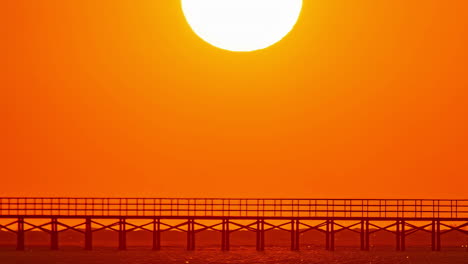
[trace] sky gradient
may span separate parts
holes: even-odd
[[[468,168],[468,2],[456,0],[387,0],[325,1],[305,0],[301,17],[292,32],[276,45],[261,51],[250,53],[234,53],[212,47],[197,37],[186,23],[178,1],[84,0],[16,0],[3,3],[1,22],[1,123],[0,196],[262,197],[339,198],[467,198]]]

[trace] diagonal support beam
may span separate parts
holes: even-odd
[[[448,233],[454,231],[458,231],[467,235],[468,235],[468,231],[461,229],[467,226],[468,226],[468,222],[461,225],[455,227],[451,226],[441,223],[439,224],[450,229],[443,231],[441,231],[441,235],[442,234]]]
[[[152,220],[151,222],[141,225],[137,225],[127,222],[126,224],[133,227],[131,228],[126,230],[126,232],[129,232],[134,231],[139,229],[144,231],[151,232],[153,231],[145,227],[154,223],[153,222]]]
[[[320,228],[324,226],[328,226],[328,225],[327,221],[324,222],[319,224],[315,226],[313,226],[303,223],[300,224],[309,228],[307,228],[299,231],[301,232],[299,233],[305,233],[314,230],[321,231],[319,232],[326,233],[327,231]]]
[[[60,226],[65,227],[64,229],[57,231],[60,232],[64,232],[70,230],[72,230],[80,233],[84,233],[84,231],[80,229],[77,228],[84,225],[85,225],[86,222],[82,223],[72,226],[70,226],[60,222],[56,223]]]
[[[112,227],[119,225],[119,222],[117,222],[107,225],[105,225],[95,221],[91,221],[91,223],[102,227],[94,229],[93,228],[93,232],[96,232],[107,229],[110,230],[117,232],[119,232],[119,230]]]
[[[360,224],[360,222],[358,222],[349,226],[344,226],[340,224],[336,223],[334,224],[342,228],[335,230],[335,233],[342,232],[340,231],[348,230],[352,232],[358,233],[359,234],[360,232],[353,229],[351,229],[351,228]]]

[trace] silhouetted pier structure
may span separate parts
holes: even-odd
[[[360,233],[361,250],[370,250],[370,234],[380,231],[385,231],[395,234],[396,249],[401,251],[405,250],[406,237],[418,231],[431,233],[432,250],[437,251],[441,249],[441,236],[449,232],[458,231],[468,235],[468,200],[389,199],[228,199],[206,198],[31,198],[0,198],[0,220],[12,219],[8,224],[0,225],[0,231],[5,230],[15,233],[17,237],[17,250],[25,250],[25,232],[33,230],[42,230],[50,235],[50,247],[54,250],[59,249],[59,233],[70,230],[82,233],[85,238],[85,249],[92,250],[93,233],[106,229],[119,233],[119,249],[123,250],[127,249],[126,234],[136,230],[143,230],[153,233],[153,250],[161,250],[161,233],[173,230],[187,233],[187,250],[195,250],[196,233],[208,230],[218,231],[221,235],[221,250],[230,250],[230,234],[240,230],[248,230],[256,233],[256,249],[262,251],[265,247],[265,232],[275,229],[290,232],[291,250],[300,250],[300,235],[311,230],[316,230],[324,234],[327,250],[335,250],[335,234],[344,230]],[[36,224],[37,219],[49,219],[43,224]],[[66,224],[72,220],[80,220],[79,224]],[[112,224],[102,224],[104,220],[113,220]],[[184,221],[178,224],[171,224],[173,220]],[[146,220],[145,224],[134,224],[138,221]],[[214,224],[207,224],[208,220],[218,222]]]

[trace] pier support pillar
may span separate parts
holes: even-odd
[[[368,251],[370,250],[370,221],[368,220],[366,220],[365,233],[365,250]]]
[[[125,250],[127,249],[126,240],[126,219],[124,218],[120,218],[119,223],[119,250]]]
[[[256,245],[257,251],[264,251],[264,219],[258,219],[257,222],[257,247]]]
[[[334,220],[331,220],[329,221],[330,225],[330,234],[329,232],[330,238],[330,245],[329,249],[330,251],[334,251],[335,249],[335,239],[334,224]]]
[[[361,220],[360,236],[360,240],[361,250],[364,251],[365,249],[365,224],[364,220]]]
[[[291,250],[294,251],[299,251],[300,247],[300,221],[297,219],[292,219],[291,222],[291,231],[290,229],[291,235]]]
[[[226,219],[226,223],[225,227],[226,231],[225,236],[225,250],[228,251],[230,250],[230,225],[229,227],[230,222],[229,219]]]
[[[436,251],[436,225],[434,219],[431,224],[431,249],[432,251]]]
[[[326,245],[326,250],[330,250],[330,234],[329,236],[330,230],[330,224],[328,218],[326,221],[326,230],[325,234],[326,236],[326,240],[325,247]]]
[[[290,236],[291,234],[291,250],[294,251],[296,247],[296,240],[295,235],[296,237],[295,226],[296,228],[295,224],[295,220],[293,218],[291,221]]]
[[[437,220],[436,223],[437,227],[436,232],[436,250],[439,251],[441,250],[441,239],[440,220]]]
[[[195,226],[195,221],[196,220],[192,219],[192,243],[191,242],[192,246],[192,250],[195,250],[195,237],[196,233]]]
[[[401,246],[400,229],[400,221],[398,220],[396,220],[396,250],[399,251],[401,250]]]
[[[85,250],[92,250],[92,225],[91,218],[86,218],[85,223]]]
[[[406,245],[405,241],[406,239],[405,234],[406,236],[405,226],[405,222],[403,219],[401,222],[401,231],[400,238],[401,236],[401,241],[400,248],[401,246],[401,251],[405,251],[406,249]]]
[[[361,220],[360,236],[361,244],[361,250],[366,251],[368,251],[370,248],[370,231],[369,224],[370,226],[369,220],[363,220],[365,219]]]
[[[295,237],[295,250],[298,251],[299,251],[300,247],[300,220],[298,219],[296,220]]]
[[[51,238],[51,250],[58,250],[58,223],[57,218],[52,218],[51,221],[51,232],[50,230]]]
[[[24,250],[25,246],[24,231],[24,218],[18,218],[17,223],[17,247],[16,249],[21,251]]]
[[[224,251],[226,250],[226,244],[225,246],[226,240],[226,232],[225,219],[222,219],[221,228],[221,250]]]
[[[187,251],[190,251],[191,249],[191,244],[192,240],[191,235],[192,237],[191,224],[191,219],[188,219],[187,222]]]
[[[222,250],[225,251],[229,251],[230,249],[230,234],[229,223],[230,223],[228,219],[223,219],[222,222]]]
[[[194,219],[188,219],[187,222],[187,249],[188,251],[192,251],[195,250],[195,223]]]
[[[153,247],[152,249],[156,251],[161,249],[161,245],[160,238],[161,240],[160,233],[161,235],[160,228],[160,220],[161,219],[157,218],[153,220]]]
[[[334,224],[334,220],[326,220],[326,250],[333,251],[334,251],[335,247],[335,240],[334,235],[335,237]]]

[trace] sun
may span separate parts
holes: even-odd
[[[240,52],[246,52],[258,50],[266,48],[276,43],[286,36],[293,28],[299,17],[302,7],[302,0],[182,0],[182,9],[188,23],[196,34],[205,41],[214,46],[226,50]]]

